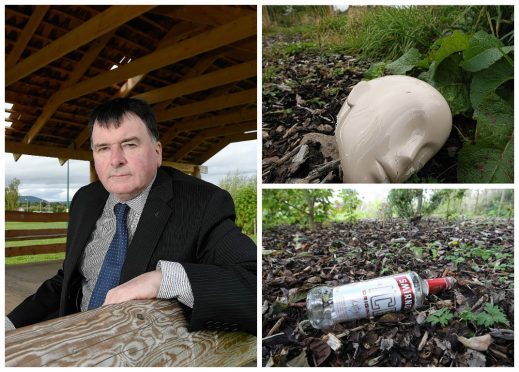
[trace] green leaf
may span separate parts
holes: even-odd
[[[473,321],[475,318],[476,314],[473,313],[470,308],[467,307],[459,313],[459,317],[461,320],[468,321]]]
[[[411,48],[404,54],[401,57],[387,65],[386,66],[386,70],[390,73],[396,75],[403,75],[414,68],[421,57],[420,53],[416,48]]]
[[[433,51],[429,55],[429,61],[435,61],[438,66],[445,59],[454,53],[458,52],[463,51],[469,46],[469,36],[458,30],[455,30],[453,34],[440,39],[435,42],[432,47]]]
[[[494,36],[483,31],[478,31],[471,37],[469,41],[468,46],[463,52],[463,56],[465,61],[469,60],[488,49],[494,48],[503,47],[503,43],[499,39]]]
[[[442,309],[437,311],[431,314],[426,318],[426,322],[430,322],[433,326],[437,324],[441,324],[443,326],[447,326],[449,322],[453,317],[453,315],[448,308],[444,308]]]
[[[486,303],[484,307],[484,311],[476,315],[474,320],[477,325],[488,327],[492,326],[495,324],[499,323],[507,325],[509,324],[505,314],[496,306],[490,303]]]
[[[486,69],[474,73],[470,88],[470,99],[473,107],[477,107],[484,97],[495,90],[504,83],[509,80],[513,79],[514,75],[514,67],[505,59],[501,59]]]
[[[485,145],[473,144],[466,143],[459,153],[458,160],[458,181],[465,183],[514,183],[514,164],[513,156],[514,149],[513,138],[506,144],[504,150],[493,148],[485,147]]]
[[[386,65],[385,62],[378,62],[371,65],[368,70],[365,71],[364,75],[364,79],[369,80],[384,76],[385,70]]]
[[[476,141],[481,144],[485,144],[489,147],[499,148],[503,149],[512,137],[514,129],[514,116],[513,107],[495,93],[491,93],[485,97],[475,109],[473,117],[477,122],[477,132]]]
[[[509,322],[505,315],[501,310],[500,308],[490,303],[488,303],[484,306],[484,310],[493,318],[495,324],[499,323],[507,325],[509,324]]]
[[[423,79],[431,84],[441,93],[448,103],[453,115],[459,114],[468,111],[471,107],[469,99],[468,82],[467,73],[458,66],[462,56],[457,55],[453,55],[443,61],[438,67],[435,62],[432,63],[428,72],[420,75],[419,78]]]
[[[461,63],[461,67],[467,71],[476,72],[487,68],[497,61],[501,59],[505,55],[514,50],[514,46],[509,46],[507,47],[499,47],[488,49],[484,51],[472,58]]]

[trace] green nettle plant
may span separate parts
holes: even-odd
[[[441,38],[434,43],[426,55],[422,56],[417,49],[410,49],[398,59],[390,63],[380,62],[373,64],[364,76],[367,80],[388,74],[413,75],[435,87],[445,98],[449,104],[453,115],[461,115],[472,118],[476,123],[476,130],[474,134],[464,136],[463,128],[455,126],[464,142],[458,156],[458,181],[468,183],[513,183],[513,135],[514,131],[513,108],[513,81],[514,77],[513,56],[513,46],[506,46],[498,38],[483,31],[470,35],[455,30],[451,35]]]

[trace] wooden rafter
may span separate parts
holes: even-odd
[[[60,98],[64,101],[68,101],[127,79],[174,63],[179,61],[225,45],[234,41],[240,40],[255,35],[256,31],[255,16],[249,16],[243,17],[237,20],[215,28],[196,36],[142,57],[118,68],[81,82],[74,86],[60,92]]]
[[[10,85],[42,67],[76,49],[99,37],[147,11],[155,6],[145,5],[147,6],[135,6],[127,7],[113,6],[63,36],[46,47],[35,53],[6,71],[5,82],[6,86]]]
[[[246,79],[251,77],[256,76],[256,60],[229,67],[210,73],[164,87],[140,94],[134,97],[140,99],[144,100],[149,103],[155,103],[200,91]]]
[[[217,128],[207,129],[200,132],[192,138],[189,142],[184,145],[178,150],[174,153],[176,154],[172,157],[174,161],[178,161],[185,157],[186,155],[197,147],[202,143],[208,138],[217,137],[223,137],[234,134],[239,134],[248,131],[252,131],[256,129],[256,121],[252,122],[247,122],[239,124],[221,128]]]
[[[19,37],[17,39],[13,49],[9,54],[6,60],[5,65],[6,70],[8,70],[14,66],[17,62],[28,43],[31,38],[50,7],[49,5],[44,5],[42,6],[36,6],[34,11]]]
[[[257,114],[255,109],[247,109],[243,110],[239,110],[228,113],[217,115],[191,121],[180,122],[173,126],[160,138],[163,143],[168,143],[180,133],[188,131],[206,129],[224,126],[229,124],[238,123],[245,121],[250,121],[256,119]]]
[[[226,94],[190,104],[180,106],[164,111],[156,113],[158,123],[159,122],[166,121],[208,112],[220,110],[226,108],[233,107],[256,102],[256,97],[257,93],[256,88],[230,94]]]

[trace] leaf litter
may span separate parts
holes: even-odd
[[[263,67],[262,142],[262,178],[264,183],[342,183],[342,172],[335,137],[336,117],[343,103],[355,85],[362,80],[364,73],[369,68],[369,63],[361,61],[353,56],[302,48],[288,53],[272,52],[303,42],[300,35],[291,36],[283,35],[266,35],[264,39]],[[453,130],[446,143],[434,157],[409,182],[438,182],[457,183],[456,155],[461,147],[461,140],[457,132]]]
[[[322,225],[312,232],[296,226],[283,226],[265,230],[263,234],[263,366],[514,366],[513,222],[502,219],[482,219],[451,222],[428,217],[415,224],[403,219],[382,220],[362,220],[352,224],[332,223]],[[415,270],[423,279],[449,275],[457,278],[458,284],[453,290],[429,296],[423,306],[410,312],[388,313],[376,318],[341,323],[327,330],[315,330],[307,320],[305,303],[307,290],[319,284],[333,286],[399,273]],[[426,321],[435,312],[450,314],[442,318],[447,323]]]

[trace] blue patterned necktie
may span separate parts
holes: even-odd
[[[99,275],[89,303],[88,310],[101,306],[104,302],[107,292],[119,284],[121,270],[124,262],[128,245],[128,232],[126,220],[129,208],[126,204],[117,203],[114,208],[116,219],[116,232],[107,252]]]

